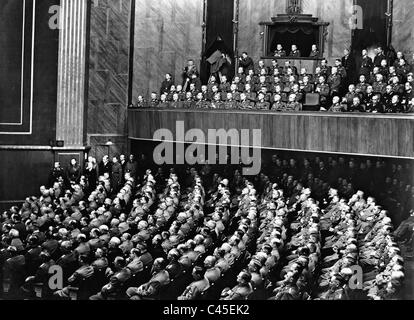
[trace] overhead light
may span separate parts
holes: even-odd
[[[108,142],[106,142],[107,147],[108,146],[112,146],[113,144],[113,143],[109,138]]]

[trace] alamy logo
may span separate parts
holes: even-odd
[[[48,282],[48,285],[51,290],[59,290],[63,289],[63,271],[60,265],[54,265],[49,268],[49,275],[51,275]]]
[[[49,19],[48,24],[50,29],[53,30],[57,30],[57,29],[61,30],[63,27],[61,19],[60,19],[62,11],[62,7],[59,5],[54,5],[50,7],[48,12],[51,16]],[[101,0],[91,0],[94,7],[98,7],[99,5],[99,1]]]
[[[249,166],[243,168],[243,175],[256,175],[260,173],[261,169],[261,129],[243,129],[239,130],[235,129],[231,129],[227,131],[224,129],[209,129],[206,137],[205,133],[199,129],[191,129],[185,132],[184,121],[176,121],[176,136],[168,129],[160,129],[155,132],[152,140],[163,142],[155,148],[153,154],[153,160],[158,165],[169,164],[167,165],[182,164],[194,165],[197,164],[203,164],[207,159],[209,164],[228,164],[227,148],[231,146],[231,164]],[[176,144],[175,160],[174,158],[174,143]],[[217,145],[219,149],[218,158],[216,149]],[[186,143],[190,144],[186,149],[184,145]],[[252,149],[253,155],[250,157],[250,149]],[[252,137],[249,135],[252,131]]]
[[[355,265],[350,267],[348,267],[352,270],[353,274],[350,278],[348,284],[350,289],[355,290],[362,290],[363,288],[363,271],[360,265]]]

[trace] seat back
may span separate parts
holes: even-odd
[[[318,93],[307,93],[305,97],[305,102],[303,105],[303,110],[306,111],[317,111],[319,110],[320,100],[320,94]]]

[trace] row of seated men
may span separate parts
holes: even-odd
[[[278,84],[271,87],[260,84],[261,89],[255,92],[251,90],[251,84],[244,85],[245,91],[239,92],[235,83],[230,86],[230,92],[220,91],[218,86],[213,85],[210,92],[208,86],[202,86],[201,91],[193,90],[185,93],[172,91],[168,94],[161,94],[159,101],[156,93],[151,93],[151,99],[148,103],[140,96],[135,107],[140,108],[148,107],[152,108],[191,109],[233,109],[248,110],[255,109],[259,110],[294,111],[300,111],[306,100],[306,94],[317,92],[321,110],[344,111],[353,112],[351,111],[389,113],[414,112],[414,96],[411,83],[407,82],[404,88],[397,83],[390,85],[376,83],[372,85],[366,84],[362,74],[360,83],[356,86],[352,84],[348,86],[348,90],[341,99],[340,87],[334,87],[326,83],[324,77],[320,77],[319,82],[316,87],[312,84],[307,83],[307,77],[302,85],[295,82],[285,86]]]
[[[230,101],[229,108],[235,102],[243,101],[240,94],[245,92],[247,101],[251,103],[260,103],[258,109],[271,109],[276,95],[280,96],[281,103],[289,103],[290,94],[296,94],[295,101],[302,104],[306,101],[306,95],[310,93],[318,93],[322,110],[329,110],[333,96],[338,96],[341,102],[346,102],[349,108],[353,102],[353,97],[358,96],[365,110],[374,109],[367,105],[374,103],[373,96],[377,96],[385,108],[373,108],[387,112],[412,112],[413,93],[412,89],[414,78],[410,68],[404,58],[399,58],[389,68],[386,59],[382,60],[380,66],[365,67],[360,73],[358,81],[346,92],[347,86],[353,82],[348,76],[347,70],[342,64],[341,59],[337,59],[334,66],[330,67],[325,59],[321,61],[321,65],[316,68],[315,73],[310,73],[304,68],[298,73],[297,69],[286,61],[284,66],[280,66],[275,58],[271,67],[267,67],[263,60],[259,61],[257,68],[252,68],[245,70],[241,66],[231,82],[224,75],[219,79],[212,75],[207,85],[202,85],[200,81],[195,74],[187,87],[183,89],[182,85],[175,85],[170,74],[166,75],[160,90],[160,98],[154,91],[151,95],[149,101],[145,101],[142,96],[139,96],[135,107],[141,108],[146,107],[176,108],[177,106],[187,108],[197,108],[196,103],[217,101],[216,94],[220,92],[220,100],[225,102]],[[394,96],[398,96],[399,101],[396,106],[389,107]],[[245,106],[240,105],[239,109],[252,108],[246,103]],[[264,93],[264,101],[259,97],[260,93]],[[267,102],[271,106],[264,106],[263,102]],[[214,109],[216,105],[206,104]],[[179,101],[186,102],[180,105]]]
[[[147,171],[136,191],[133,187],[135,181],[126,173],[125,185],[113,200],[106,198],[106,191],[100,186],[88,197],[89,205],[83,204],[66,206],[70,199],[49,197],[29,198],[22,209],[12,208],[10,218],[6,212],[2,219],[2,261],[4,265],[3,282],[9,285],[6,291],[13,296],[24,294],[29,297],[33,296],[38,283],[42,283],[42,297],[68,299],[75,295],[82,299],[203,299],[270,299],[353,298],[352,293],[338,295],[336,291],[340,274],[340,289],[346,292],[348,269],[347,254],[331,258],[335,266],[327,286],[317,286],[314,274],[325,255],[321,252],[321,230],[319,220],[323,212],[311,197],[311,190],[298,186],[289,198],[285,198],[283,190],[263,175],[264,191],[259,195],[253,184],[243,177],[244,185],[234,196],[230,192],[228,179],[220,179],[216,188],[206,193],[201,180],[193,170],[193,186],[183,191],[173,170],[168,178],[158,194],[155,190],[156,181],[150,171]],[[355,206],[352,198],[348,204],[356,215],[361,209],[360,220],[365,222],[363,231],[369,232],[372,226],[386,215],[371,201],[366,203],[360,191]],[[369,288],[375,291],[374,298],[391,298],[395,296],[378,292],[385,285],[390,285],[395,295],[399,285],[394,278],[401,280],[400,272],[381,282],[373,282]],[[55,290],[49,287],[49,268],[57,264],[63,268],[64,289]],[[328,231],[333,233],[333,237],[342,235],[342,230],[331,230],[332,225]],[[333,196],[327,195],[326,204],[336,204]],[[135,198],[131,210],[123,207]],[[345,228],[353,228],[345,221]],[[393,261],[402,262],[397,256]]]

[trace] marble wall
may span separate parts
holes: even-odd
[[[181,76],[182,70],[186,63],[187,59],[192,58],[198,67],[200,65],[202,44],[203,0],[164,0],[160,1],[146,0],[136,0],[135,21],[135,33],[133,95],[134,102],[138,95],[142,94],[146,96],[153,90],[158,92],[165,73],[172,73],[177,82],[181,81]]]
[[[127,151],[126,113],[128,100],[128,81],[129,63],[130,29],[131,0],[99,0],[92,3],[91,12],[89,79],[88,113],[87,120],[87,144],[92,146],[91,154],[100,159],[105,153],[105,148],[96,147],[96,145],[104,144],[109,140],[116,144],[112,147],[116,152],[123,153]]]
[[[318,0],[303,0],[303,13],[319,17],[321,21],[330,23],[326,40],[324,56],[331,60],[336,58],[342,56],[343,48],[351,45],[351,30],[349,24],[350,11],[353,1],[351,0],[332,0],[328,1]],[[263,0],[259,1],[251,0],[240,0],[239,37],[239,51],[247,51],[256,60],[262,56],[262,45],[263,39],[261,33],[262,29],[258,22],[265,21],[270,21],[273,16],[285,13],[286,0]]]
[[[414,53],[414,2],[411,0],[394,0],[393,17],[393,22],[392,43],[395,49],[399,51],[403,51],[404,53],[409,59],[411,61],[412,54]]]

